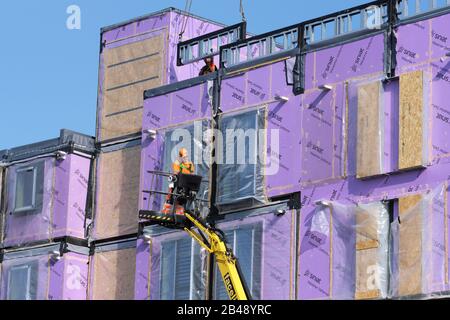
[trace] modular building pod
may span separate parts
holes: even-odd
[[[4,250],[2,262],[1,260],[0,295],[1,300],[86,300],[87,292],[87,285],[89,253],[89,249],[86,247],[64,242],[60,242],[25,249],[15,250]]]
[[[269,203],[270,199],[295,193],[300,190],[301,169],[297,164],[301,158],[301,124],[298,120],[301,115],[301,97],[292,95],[293,88],[286,80],[292,72],[292,58],[286,55],[283,60],[260,67],[256,63],[251,69],[218,79],[218,74],[199,77],[174,84],[145,91],[142,149],[141,190],[140,209],[162,210],[163,196],[155,192],[167,192],[168,184],[165,178],[157,175],[154,171],[172,171],[171,165],[178,157],[178,150],[183,147],[188,150],[190,160],[194,163],[196,174],[203,175],[203,186],[199,193],[205,207],[209,201],[218,204],[223,211]],[[212,153],[215,148],[215,161],[218,165],[216,176],[212,177]],[[211,199],[209,192],[212,186],[212,181],[216,181],[217,194],[215,199]]]
[[[269,206],[229,214],[225,219],[217,223],[217,227],[224,231],[228,244],[238,259],[245,280],[249,288],[253,299],[284,300],[295,299],[295,288],[296,224],[298,211],[289,207],[286,203],[279,203]],[[196,242],[184,232],[174,231],[169,231],[158,226],[148,226],[143,228],[137,243],[136,272],[136,300],[198,300],[211,299],[222,300],[228,298],[221,276],[217,268],[210,270],[209,261],[212,257]],[[212,296],[208,296],[208,292],[212,292]]]
[[[175,9],[171,8],[127,22],[102,29],[99,80],[97,123],[97,140],[102,142],[120,137],[140,133],[142,124],[143,94],[144,90],[196,77],[203,65],[202,61],[184,66],[177,66],[177,45],[180,40],[180,35],[182,41],[221,29],[223,25]]]
[[[133,239],[124,239],[112,242],[94,243],[92,247],[91,252],[89,271],[89,300],[134,300],[134,284],[136,265],[136,238]]]
[[[3,163],[5,176],[4,181],[2,216],[4,223],[4,231],[2,242],[2,247],[17,247],[63,237],[73,237],[82,239],[87,237],[86,233],[88,221],[86,217],[87,199],[91,165],[92,159],[95,152],[94,138],[67,130],[61,130],[60,137],[55,139],[11,149],[4,152]]]

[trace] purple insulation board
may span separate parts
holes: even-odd
[[[185,66],[177,67],[176,63],[177,55],[177,45],[179,41],[179,35],[186,25],[183,35],[182,42],[223,28],[224,26],[217,23],[186,15],[175,11],[170,11],[170,17],[171,21],[170,25],[169,40],[169,54],[167,66],[168,83],[173,83],[193,78],[198,76],[200,69],[205,65],[203,61],[196,62]],[[218,57],[215,57],[215,62],[218,66]]]
[[[285,203],[269,207],[251,210],[229,216],[225,221],[217,226],[225,232],[226,237],[238,259],[245,279],[252,293],[252,299],[279,300],[285,300],[294,299],[295,255],[295,231],[296,211],[287,209]],[[213,299],[228,299],[221,279],[218,275],[214,280],[207,281],[207,253],[184,232],[174,232],[164,233],[159,229],[149,227],[144,230],[144,234],[150,235],[151,241],[138,240],[136,263],[136,300],[184,299],[205,299],[205,287],[208,282],[213,286]],[[183,273],[183,265],[191,266],[195,272],[191,271],[187,277]],[[285,210],[284,216],[275,216],[278,209]],[[175,281],[176,287],[171,287],[171,281]]]
[[[5,247],[20,246],[40,241],[66,236],[85,238],[85,214],[90,164],[90,159],[72,154],[67,156],[65,160],[57,160],[53,158],[46,158],[9,166],[7,172],[6,192],[7,196],[4,239],[3,243]]]
[[[316,87],[327,84],[331,84],[341,82],[347,79],[369,74],[381,73],[384,69],[384,46],[385,38],[384,34],[378,34],[364,39],[307,54],[306,60],[307,66],[305,84],[306,89]],[[314,75],[314,79],[311,84],[311,74],[312,70]]]
[[[450,32],[448,28],[448,24],[449,14],[445,14],[431,19],[419,21],[414,23],[400,26],[396,29],[397,43],[397,72],[414,70],[415,66],[426,63],[437,62],[450,50],[449,40]]]
[[[292,86],[287,84],[287,70],[285,60],[247,71],[247,72],[223,79],[221,86],[220,107],[225,117],[233,112],[245,113],[255,108],[265,108],[266,118],[264,125],[266,140],[266,157],[262,172],[265,178],[264,187],[264,193],[267,198],[291,193],[299,191],[300,173],[297,169],[301,160],[301,147],[300,136],[302,124],[301,113],[301,96],[294,96],[292,92]]]
[[[5,253],[5,259],[2,264],[2,272],[0,294],[2,300],[86,300],[87,286],[88,262],[88,256],[72,252],[67,253],[58,261],[52,259],[48,252],[42,252],[44,249],[37,249],[43,253],[32,253],[33,249],[27,252],[23,252],[21,257],[13,258],[8,258],[15,253]]]

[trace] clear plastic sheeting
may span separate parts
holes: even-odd
[[[48,255],[42,256],[30,257],[8,260],[4,260],[2,264],[0,280],[1,278],[0,296],[1,300],[47,300],[48,296],[49,276],[50,261]]]
[[[208,260],[209,253],[184,232],[172,232],[160,234],[152,235],[151,240],[139,241],[138,246],[136,285],[136,299],[141,300],[206,300]]]
[[[388,171],[385,167],[385,163],[389,158],[384,155],[385,138],[385,124],[390,126],[389,122],[390,118],[385,116],[385,108],[390,106],[385,106],[383,82],[381,77],[363,79],[348,82],[347,97],[349,108],[348,116],[349,128],[349,153],[348,157],[349,165],[349,174],[362,178],[379,175]],[[386,136],[390,139],[390,132],[386,132]],[[390,155],[390,151],[389,147],[386,155]],[[389,117],[388,109],[386,113]]]
[[[242,273],[243,279],[246,283],[253,300],[295,300],[294,286],[295,287],[294,274],[296,239],[295,232],[296,210],[291,210],[284,204],[269,207],[256,209],[237,214],[228,221],[218,224],[220,230],[224,231],[228,245],[233,251],[238,260]],[[213,284],[213,299],[220,300],[228,300],[228,296],[216,262],[215,277]]]
[[[217,203],[221,206],[225,206],[245,204],[252,205],[266,201],[264,186],[264,170],[266,135],[266,106],[241,111],[224,114],[220,116],[219,125],[219,130],[221,134],[216,140],[218,171],[217,183],[218,187]]]
[[[322,201],[313,206],[306,207],[302,210],[301,233],[299,256],[299,285],[298,298],[302,300],[307,299],[335,299],[339,300],[354,299],[369,299],[386,298],[388,294],[388,278],[389,274],[388,261],[389,243],[388,239],[389,231],[389,212],[385,203],[377,202],[356,205],[350,204],[346,205],[335,202]]]
[[[17,246],[36,241],[49,239],[52,228],[53,195],[55,179],[55,158],[45,158],[16,165],[9,166],[7,170],[5,190],[5,221],[4,246]]]
[[[391,262],[390,297],[402,299],[427,299],[435,297],[446,297],[450,295],[448,262],[448,218],[447,185],[441,185],[424,193],[411,195],[400,198],[396,209],[398,216],[391,225],[392,246],[391,251]]]
[[[198,201],[193,204],[200,212],[202,216],[208,215],[210,182],[210,176],[212,144],[212,139],[211,122],[208,120],[201,120],[177,126],[158,130],[156,138],[152,141],[150,146],[152,153],[152,158],[156,158],[154,167],[150,171],[160,171],[168,173],[173,173],[173,163],[179,159],[179,151],[184,147],[187,151],[189,160],[193,165],[193,174],[202,176],[203,178],[197,197]],[[161,211],[166,200],[167,195],[159,193],[168,193],[173,184],[169,182],[167,177],[159,175],[154,172],[145,172],[144,187],[149,188],[148,191],[157,193],[144,194],[144,209],[148,210]]]

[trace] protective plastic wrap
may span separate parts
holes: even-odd
[[[383,78],[372,77],[361,80],[355,80],[348,82],[347,86],[349,139],[348,161],[349,174],[361,179],[405,169],[412,169],[429,164],[430,145],[428,130],[430,99],[429,94],[430,80],[429,73],[424,70],[401,75],[399,80],[383,81]]]
[[[302,219],[300,227],[299,276],[299,284],[298,299],[354,299],[383,298],[387,297],[389,271],[388,264],[389,214],[385,203],[378,202],[355,205],[336,202],[323,201],[302,209]]]
[[[51,235],[53,212],[54,183],[55,179],[55,158],[46,158],[8,167],[6,181],[5,225],[4,246],[20,245],[33,241],[50,239]]]
[[[6,252],[4,260],[2,264],[1,275],[0,300],[85,300],[87,289],[87,267],[88,259],[87,255],[71,252],[65,253],[58,261],[52,257],[52,251],[60,246],[35,249],[21,252]]]
[[[390,296],[402,299],[427,299],[435,297],[450,297],[449,273],[448,268],[449,261],[448,256],[448,215],[447,186],[442,184],[421,194],[414,194],[399,198],[396,209],[397,217],[391,225],[392,246],[391,251],[391,262]]]
[[[296,232],[297,211],[289,209],[284,203],[273,206],[250,210],[234,214],[228,217],[225,222],[218,224],[218,228],[224,231],[228,244],[238,259],[245,281],[254,300],[295,300],[295,278]],[[220,300],[227,300],[228,298],[220,273],[216,265],[215,276],[213,284],[213,299]]]
[[[136,289],[135,300],[206,300],[206,291],[208,260],[208,252],[184,232],[171,232],[163,231],[158,227],[150,227],[144,230],[144,235],[138,240],[136,262]]]
[[[94,253],[90,258],[89,300],[134,300],[134,284],[136,265],[136,240],[127,242],[114,244],[96,247]]]
[[[5,224],[4,243],[5,247],[14,247],[65,236],[85,238],[85,215],[90,164],[91,159],[71,154],[64,159],[57,160],[53,156],[11,165],[7,169],[5,189]]]
[[[239,203],[246,203],[253,204],[266,201],[264,177],[264,168],[266,137],[265,123],[267,106],[247,109],[243,111],[225,114],[221,115],[219,122],[219,129],[223,138],[217,140],[217,154],[216,161],[218,164],[218,171],[217,182],[218,188],[217,203],[222,206],[227,205],[239,205]]]
[[[169,192],[169,183],[168,178],[148,171],[154,171],[173,172],[172,164],[179,158],[178,153],[181,148],[187,149],[189,159],[194,165],[194,174],[202,176],[203,178],[197,198],[203,200],[196,203],[202,215],[207,215],[209,200],[211,156],[212,142],[211,138],[212,134],[210,120],[200,120],[193,122],[185,123],[178,126],[159,129],[154,139],[149,138],[143,142],[144,166],[144,172],[141,173],[143,182],[141,191],[142,195],[142,201],[140,207],[146,210],[162,211],[166,196],[158,193],[147,193],[144,191],[153,191],[165,193]]]
[[[49,256],[41,256],[39,257],[34,257],[10,260],[3,261],[2,268],[2,276],[1,299],[4,300],[47,300],[48,280],[48,272]]]
[[[359,178],[365,178],[382,174],[387,172],[386,164],[391,158],[391,148],[385,148],[386,143],[385,138],[391,140],[390,132],[385,132],[386,126],[390,127],[393,120],[389,117],[390,113],[384,114],[391,105],[385,104],[383,83],[381,77],[376,77],[363,80],[356,80],[352,81],[347,84],[347,93],[349,125],[349,148],[348,152],[349,170],[349,175],[355,175]]]

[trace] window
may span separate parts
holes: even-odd
[[[168,172],[172,172],[172,164],[178,157],[178,152],[181,147],[187,148],[189,154],[189,158],[193,163],[195,167],[195,174],[203,177],[202,185],[198,193],[198,198],[206,200],[208,199],[209,174],[209,168],[210,158],[205,159],[207,152],[204,151],[209,147],[204,135],[205,131],[209,128],[209,121],[198,121],[190,125],[171,129],[164,132],[164,145],[162,167],[162,171]],[[169,182],[164,178],[162,181],[162,191],[167,192]],[[184,141],[184,135],[189,133],[190,141]],[[161,203],[165,203],[162,199],[166,196],[161,196]]]
[[[243,113],[223,116],[220,122],[220,128],[222,135],[222,153],[218,158],[218,203],[222,204],[244,200],[251,198],[257,198],[259,194],[257,187],[263,185],[262,180],[260,154],[262,143],[259,129],[263,129],[264,114],[265,108]]]
[[[20,167],[16,169],[15,193],[14,204],[14,213],[28,213],[31,211],[37,211],[42,206],[44,182],[43,174],[44,172],[44,163],[42,162],[32,166]]]
[[[7,300],[36,300],[37,288],[37,283],[36,279],[37,275],[37,265],[33,263],[31,264],[27,264],[16,266],[11,267],[8,273]]]
[[[199,245],[194,241],[186,237],[180,239],[163,242],[161,246],[161,255],[160,300],[204,300],[205,296],[204,277],[204,271],[206,267],[206,259],[201,259],[201,251]]]
[[[230,247],[232,247],[234,253],[237,258],[246,283],[253,299],[261,299],[261,288],[262,240],[262,223],[244,226],[234,230],[225,231],[226,238]],[[216,300],[228,300],[228,295],[224,286],[220,271],[216,265],[215,274],[215,281],[214,296]]]

